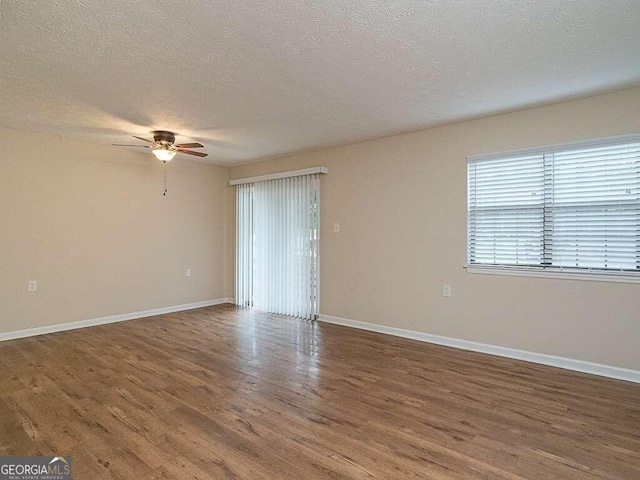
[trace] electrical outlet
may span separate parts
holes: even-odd
[[[192,275],[192,270],[190,269],[186,269],[186,277],[191,277]]]
[[[451,297],[451,285],[446,285],[446,284],[442,286],[443,297]]]
[[[339,233],[340,231],[340,225],[337,221],[335,224],[334,222],[334,233]]]
[[[33,280],[29,280],[31,281],[28,281],[28,291],[31,292],[36,292],[37,290],[37,281]]]

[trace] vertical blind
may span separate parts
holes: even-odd
[[[468,163],[468,265],[515,267],[525,267],[554,270],[640,272],[640,138],[596,141],[585,145],[539,149],[530,153],[471,158]]]
[[[237,185],[236,240],[236,277],[235,304],[275,313],[311,319],[319,314],[319,174],[313,174]]]

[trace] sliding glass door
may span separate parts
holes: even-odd
[[[319,311],[319,174],[313,174],[237,185],[236,200],[236,270],[235,303],[270,312],[310,319],[316,318]]]

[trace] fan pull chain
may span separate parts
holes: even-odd
[[[166,196],[168,189],[167,169],[167,162],[165,161],[163,161],[164,167],[164,189],[163,196]]]

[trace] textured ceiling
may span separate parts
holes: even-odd
[[[211,162],[229,164],[301,150],[345,143],[633,85],[640,81],[640,0],[184,0],[34,1],[0,0],[0,125],[56,134],[102,143],[133,143],[130,134],[146,135],[153,129],[170,129],[181,135],[178,140],[198,140],[206,145]]]

